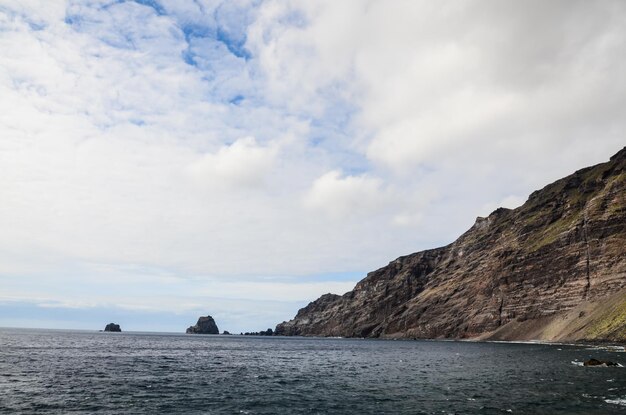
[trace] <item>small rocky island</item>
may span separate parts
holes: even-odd
[[[106,325],[104,331],[107,332],[120,332],[122,331],[119,324],[111,323],[110,323]]]
[[[592,359],[585,361],[583,365],[586,366],[610,367],[618,367],[621,366],[617,363],[611,361],[603,360],[599,360],[594,358],[590,358]]]
[[[186,331],[187,334],[219,334],[219,330],[214,320],[211,316],[204,316],[199,318],[195,326],[190,326]]]

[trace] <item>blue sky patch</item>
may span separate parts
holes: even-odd
[[[187,24],[180,26],[180,27],[187,42],[188,42],[193,38],[200,38],[215,37],[215,30],[207,26],[195,24]]]
[[[244,47],[246,40],[245,36],[243,39],[234,39],[230,37],[228,33],[220,28],[217,29],[216,39],[224,44],[232,54],[239,58],[243,58],[247,61],[252,57],[251,53]]]
[[[246,98],[242,95],[238,95],[229,100],[229,103],[234,105],[238,105]]]
[[[46,28],[47,26],[47,25],[43,23],[39,23],[31,21],[28,21],[28,24],[32,31],[40,31]]]
[[[152,0],[133,0],[137,3],[151,8],[159,15],[165,15],[167,14],[165,9],[156,1]]]
[[[181,54],[183,61],[187,64],[196,67],[197,63],[194,59],[196,55],[190,50],[192,49],[188,47],[188,48],[184,50]]]
[[[81,21],[82,20],[80,16],[76,15],[66,15],[64,19],[64,22],[68,25],[73,25],[71,26],[78,25],[79,25]]]

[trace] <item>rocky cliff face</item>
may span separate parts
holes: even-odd
[[[199,317],[196,325],[188,327],[185,333],[190,334],[219,334],[219,330],[214,320],[211,316]]]
[[[285,335],[368,337],[534,339],[565,340],[594,339],[626,341],[626,147],[605,163],[580,170],[533,193],[524,205],[514,210],[500,208],[485,218],[478,218],[470,229],[450,245],[398,258],[385,267],[370,273],[351,291],[342,296],[327,294],[300,310],[293,320],[279,324],[275,333]]]

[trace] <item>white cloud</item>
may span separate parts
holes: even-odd
[[[501,205],[516,206],[532,191],[583,166],[603,161],[623,146],[626,129],[625,26],[626,7],[623,2],[453,2],[269,1],[257,2],[158,1],[152,6],[136,2],[0,0],[0,277],[0,292],[69,304],[109,280],[117,283],[108,292],[150,285],[149,296],[160,299],[173,288],[232,297],[238,292],[259,293],[276,300],[346,289],[342,282],[290,288],[293,280],[262,286],[260,277],[303,276],[373,269],[400,255],[449,242],[472,224],[475,217]],[[123,304],[146,307],[138,289]],[[54,291],[62,275],[71,275],[65,294]],[[13,286],[15,278],[30,282],[28,287]],[[139,277],[133,269],[149,270]]]
[[[334,170],[323,175],[314,181],[310,190],[305,196],[305,205],[312,209],[324,212],[335,218],[344,218],[348,216],[363,214],[377,214],[387,203],[392,202],[384,189],[381,180],[363,175],[357,176],[347,176],[343,177],[340,171]]]
[[[276,147],[267,147],[259,146],[254,137],[246,137],[236,141],[232,144],[221,147],[215,154],[210,153],[204,155],[198,160],[192,163],[189,168],[194,178],[209,185],[220,185],[222,181],[228,186],[240,186],[251,187],[261,185],[272,168],[277,149]]]
[[[527,199],[529,195],[521,196],[513,195],[509,195],[495,203],[487,203],[482,206],[481,211],[481,216],[487,216],[497,208],[502,207],[510,209],[514,209],[522,205]]]
[[[348,96],[361,110],[353,122],[366,136],[361,138],[366,157],[386,167],[408,174],[417,166],[456,157],[474,147],[472,163],[491,162],[494,157],[515,161],[510,155],[521,150],[527,158],[547,160],[564,147],[578,165],[584,164],[580,149],[589,147],[588,128],[598,132],[592,139],[601,141],[601,146],[593,146],[597,156],[615,151],[623,140],[607,119],[617,120],[616,110],[623,108],[626,86],[622,76],[623,62],[619,53],[626,41],[621,18],[626,14],[623,3],[606,1],[590,9],[587,3],[554,2],[548,7],[536,2],[525,2],[521,5],[510,2],[455,2],[444,5],[418,1],[392,6],[382,1],[337,3],[330,1],[304,5],[286,2],[269,2],[262,7],[261,17],[251,31],[252,41],[269,76],[280,84],[275,91],[281,98],[295,90],[304,103],[314,103],[328,98],[327,87],[342,84],[342,96]],[[271,25],[264,20],[299,14],[306,24]],[[535,185],[546,179],[539,175],[533,179]]]

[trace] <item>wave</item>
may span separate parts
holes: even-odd
[[[612,399],[605,399],[605,402],[611,404],[619,405],[622,406],[626,406],[626,397],[622,398]]]

